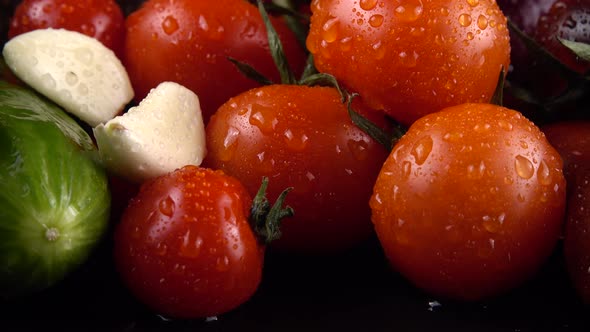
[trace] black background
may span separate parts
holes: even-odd
[[[163,319],[146,309],[132,297],[121,283],[113,267],[111,252],[112,244],[108,238],[86,264],[58,285],[46,291],[24,299],[0,302],[1,324],[8,331],[236,331],[246,330],[267,331],[491,331],[499,332],[552,331],[590,331],[590,318],[587,313],[588,308],[578,299],[568,279],[559,247],[536,277],[512,292],[484,302],[472,303],[460,303],[434,298],[418,290],[389,267],[376,240],[372,239],[358,248],[336,256],[313,257],[289,255],[268,250],[263,280],[257,293],[247,302],[235,310],[211,320],[172,321]]]

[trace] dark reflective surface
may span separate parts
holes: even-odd
[[[372,240],[356,250],[334,257],[300,257],[268,252],[263,282],[253,298],[235,311],[209,320],[181,321],[168,321],[150,312],[132,298],[120,283],[112,265],[110,253],[110,244],[107,240],[88,263],[62,283],[46,292],[18,301],[3,301],[1,307],[3,326],[9,327],[8,331],[54,330],[59,331],[239,331],[243,330],[272,331],[528,331],[590,331],[590,315],[574,294],[563,268],[559,249],[535,279],[511,293],[484,303],[461,304],[434,298],[419,291],[389,268],[376,241]]]

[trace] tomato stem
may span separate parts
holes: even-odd
[[[283,190],[273,205],[271,206],[266,196],[266,192],[268,185],[268,177],[262,177],[262,183],[253,201],[251,209],[250,221],[255,233],[260,241],[265,244],[269,244],[271,242],[280,238],[281,234],[280,227],[282,220],[286,217],[290,217],[294,215],[294,210],[289,206],[283,207],[287,194],[294,188],[290,187]]]
[[[270,51],[273,59],[279,71],[281,79],[281,83],[286,84],[295,84],[296,82],[295,76],[289,65],[287,60],[279,37],[271,22],[267,12],[264,7],[264,5],[261,0],[257,1],[259,11],[266,27]]]
[[[405,133],[406,129],[396,122],[393,123],[394,127],[393,131],[389,133],[379,127],[368,119],[357,112],[352,107],[352,102],[354,98],[358,96],[358,93],[348,94],[347,107],[349,115],[353,123],[379,143],[385,147],[387,151],[391,151],[397,142]]]
[[[498,79],[498,81],[493,95],[491,99],[491,103],[495,105],[502,106],[503,104],[503,95],[504,87],[506,72],[504,66],[502,66],[500,72]]]

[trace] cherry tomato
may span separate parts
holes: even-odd
[[[260,85],[241,73],[226,57],[231,57],[241,62],[248,64],[267,77],[275,81],[279,81],[279,76],[269,50],[266,28],[256,6],[244,0],[182,0],[178,1],[160,0],[149,0],[137,11],[131,14],[127,20],[126,67],[135,90],[137,100],[141,100],[153,88],[163,81],[174,81],[185,86],[199,95],[204,119],[206,123],[211,115],[225,102],[231,97]],[[301,73],[307,57],[304,50],[286,24],[284,20],[271,18],[272,22],[279,35],[290,65],[295,72]]]
[[[568,209],[565,229],[564,244],[564,254],[567,270],[572,281],[574,287],[584,302],[590,303],[590,275],[589,271],[590,263],[590,168],[590,164],[586,164],[586,168],[580,172],[578,179],[572,186],[568,201]]]
[[[585,172],[585,168],[590,167],[590,121],[566,121],[553,123],[543,126],[542,129],[550,143],[560,154],[564,162],[564,175],[568,184],[568,188],[574,188],[578,177]]]
[[[122,59],[125,35],[124,18],[120,7],[115,0],[23,0],[17,7],[10,23],[9,38],[35,29],[52,28],[62,28],[80,32],[97,39],[109,48],[113,50],[118,57]]]
[[[546,14],[549,9],[555,0],[498,0],[497,2],[500,8],[507,17],[520,29],[529,36],[533,37],[540,16]],[[510,34],[511,56],[511,68],[515,71],[517,76],[520,73],[525,76],[530,74],[530,67],[535,61],[520,38],[511,32]],[[515,74],[511,74],[510,79]]]
[[[545,15],[555,0],[497,0],[498,5],[505,15],[509,18],[522,30],[529,35],[533,35],[537,27],[537,23],[540,16]]]
[[[560,156],[537,127],[518,112],[489,104],[461,104],[424,117],[414,123],[396,145],[384,165],[376,182],[371,200],[372,217],[378,237],[392,266],[420,288],[437,295],[460,300],[478,300],[497,295],[519,285],[534,274],[551,253],[560,236],[565,210],[565,183]]]
[[[221,169],[240,180],[249,190],[251,194],[256,191],[260,177],[265,176],[270,179],[268,194],[270,198],[276,198],[282,188],[294,187],[289,196],[289,204],[296,211],[294,216],[282,225],[282,238],[272,243],[273,247],[292,252],[307,253],[332,253],[353,247],[369,237],[372,232],[368,202],[374,181],[387,154],[386,150],[351,122],[345,105],[336,89],[329,87],[289,85],[270,85],[251,90],[232,98],[219,109],[206,128],[208,154],[203,163],[209,167]],[[373,114],[373,121],[379,121]],[[367,111],[358,107],[359,112]]]
[[[583,60],[578,57],[561,43],[558,38],[585,43],[590,43],[590,0],[558,0],[552,6],[547,13],[539,18],[538,25],[534,35],[535,39],[555,56],[572,69],[582,74],[590,69],[590,62]]]
[[[135,296],[153,310],[168,317],[179,318],[195,318],[219,315],[233,309],[249,299],[258,287],[261,277],[264,247],[259,243],[248,222],[252,200],[251,196],[239,181],[222,173],[193,166],[186,166],[181,169],[143,184],[137,196],[132,199],[116,229],[115,238],[115,262],[124,282]]]
[[[509,37],[505,18],[494,0],[465,1],[437,0],[430,1],[314,0],[311,5],[312,15],[307,45],[314,58],[317,69],[333,75],[351,90],[359,93],[370,107],[383,110],[399,122],[408,125],[423,115],[438,111],[444,107],[466,102],[488,102],[494,92],[502,67],[508,69],[510,52]]]

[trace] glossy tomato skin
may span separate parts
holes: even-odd
[[[554,2],[549,11],[540,17],[535,31],[534,38],[551,53],[570,68],[582,74],[590,69],[590,62],[583,60],[577,56],[560,42],[558,38],[585,43],[590,43],[590,0],[559,0]]]
[[[438,111],[444,107],[465,102],[488,102],[493,94],[502,67],[509,68],[510,47],[506,19],[494,0],[466,1],[436,0],[430,1],[400,1],[352,0],[314,0],[311,5],[312,16],[307,45],[314,58],[317,70],[332,74],[352,90],[359,93],[371,108],[384,110],[396,120],[407,125],[426,114]]]
[[[563,251],[568,273],[572,281],[574,287],[582,300],[586,303],[590,304],[590,273],[587,272],[590,265],[590,168],[586,168],[584,171],[580,172],[578,179],[572,186],[568,201],[568,206],[564,240]]]
[[[240,180],[249,190],[251,194],[255,193],[262,176],[269,177],[268,197],[273,201],[285,187],[293,187],[286,203],[295,210],[295,215],[281,224],[282,237],[270,245],[287,252],[327,254],[351,248],[368,238],[372,232],[368,202],[374,181],[387,154],[386,150],[352,123],[337,91],[329,87],[313,87],[290,85],[272,85],[251,90],[231,99],[218,110],[206,128],[208,154],[203,163],[209,167],[221,169]]]
[[[413,124],[397,144],[385,163],[376,182],[371,200],[372,217],[378,237],[392,266],[420,288],[437,295],[454,299],[473,301],[495,296],[516,286],[533,275],[551,253],[560,235],[565,211],[565,182],[562,171],[562,159],[537,127],[519,113],[502,107],[485,104],[461,104],[424,117]]]
[[[115,262],[122,279],[136,297],[154,311],[167,317],[176,318],[201,318],[222,314],[235,308],[250,298],[257,288],[260,281],[263,261],[263,247],[259,245],[248,222],[251,197],[239,181],[220,172],[191,166],[186,167],[145,183],[138,194],[130,203],[116,229],[115,236]]]
[[[8,34],[10,38],[35,29],[52,28],[62,28],[79,32],[97,39],[113,51],[121,60],[123,52],[125,33],[124,17],[121,8],[115,0],[23,0],[17,7],[11,20]]]
[[[547,13],[549,9],[556,0],[497,0],[498,5],[505,15],[508,18],[520,29],[526,34],[532,38],[537,28],[538,18]],[[525,45],[519,37],[510,31],[511,59],[511,67],[509,79],[513,79],[514,76],[523,76],[516,79],[524,80],[534,71],[530,68],[535,64],[535,59],[530,53]]]
[[[590,169],[590,121],[584,120],[574,121],[570,120],[548,124],[542,127],[543,131],[550,143],[560,154],[564,163],[564,175],[568,184],[568,190],[575,187],[579,177],[583,176],[587,169]]]
[[[209,117],[225,102],[231,97],[260,85],[238,71],[234,65],[226,57],[230,57],[250,65],[263,74],[276,82],[280,81],[278,72],[269,51],[266,29],[257,8],[245,0],[182,0],[178,1],[158,0],[149,0],[137,11],[131,14],[127,19],[126,66],[136,93],[136,99],[140,100],[161,81],[174,81],[185,86],[199,95],[204,121],[208,122]],[[280,37],[289,63],[295,72],[300,73],[306,61],[305,52],[283,20],[273,18],[272,22]]]

